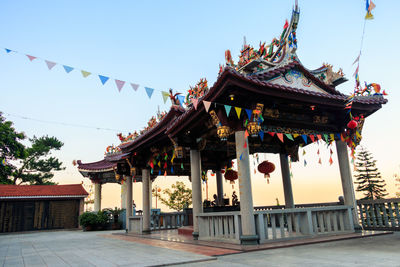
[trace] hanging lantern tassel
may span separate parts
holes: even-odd
[[[234,187],[235,181],[230,181],[231,186],[232,184],[232,189],[234,189]]]

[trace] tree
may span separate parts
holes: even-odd
[[[363,192],[365,197],[361,199],[379,199],[384,197],[387,195],[385,187],[386,185],[385,181],[381,177],[381,175],[376,166],[376,160],[374,160],[372,154],[364,148],[362,146],[361,149],[357,154],[355,166],[355,170],[357,174],[355,175],[356,179],[355,183],[358,184],[356,191]]]
[[[168,196],[165,199],[162,195],[158,194],[158,197],[163,204],[174,210],[179,211],[183,210],[183,208],[190,206],[192,203],[192,190],[188,188],[186,188],[185,184],[182,182],[178,181],[170,187],[174,190],[166,189],[162,192]],[[154,190],[153,195],[154,197],[156,193],[158,192]]]
[[[64,144],[55,137],[44,136],[37,138],[35,136],[29,140],[31,144],[29,147],[24,146],[20,141],[25,140],[25,135],[22,133],[18,133],[12,126],[12,122],[4,120],[5,119],[0,112],[0,160],[3,162],[0,165],[0,183],[5,184],[14,184],[18,185],[23,184],[55,184],[50,180],[54,177],[53,171],[57,171],[64,170],[60,161],[51,155],[52,150],[59,150]]]

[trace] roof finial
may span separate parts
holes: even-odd
[[[243,50],[246,46],[246,36],[244,36],[243,39]]]

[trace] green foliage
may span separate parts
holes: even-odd
[[[171,186],[173,190],[167,189],[163,190],[163,193],[167,195],[166,199],[162,195],[158,194],[158,196],[161,202],[170,208],[174,210],[179,211],[183,210],[183,208],[190,206],[192,203],[192,190],[188,188],[186,188],[185,184],[182,182],[177,181],[176,183]],[[154,196],[158,193],[157,192],[153,192],[153,196]]]
[[[118,220],[119,215],[126,209],[121,209],[117,207],[113,208],[115,209],[109,208],[103,209],[103,211],[105,211],[110,214],[111,214],[113,219],[115,223],[119,221]]]
[[[110,219],[109,217],[109,213],[107,211],[103,210],[97,213],[97,225],[100,226],[104,226],[108,223]]]
[[[79,217],[79,224],[85,227],[90,226],[96,226],[98,222],[98,217],[96,213],[90,212],[83,212]]]
[[[372,154],[361,146],[361,150],[357,153],[355,165],[357,174],[354,175],[356,179],[355,183],[358,184],[356,191],[363,192],[364,196],[365,197],[361,199],[378,199],[383,198],[387,195],[385,187],[386,185],[385,181],[381,177],[381,175],[376,166],[376,160],[374,160]]]
[[[63,145],[64,144],[55,137],[44,136],[38,138],[34,136],[33,138],[29,139],[31,146],[29,147],[24,146],[20,141],[24,140],[26,136],[22,133],[18,133],[12,126],[12,123],[5,120],[5,119],[0,112],[0,162],[4,159],[6,160],[6,164],[0,164],[0,184],[33,184],[37,185],[44,184],[55,184],[50,180],[54,177],[53,171],[57,171],[64,170],[60,161],[51,155],[52,150],[60,150]]]

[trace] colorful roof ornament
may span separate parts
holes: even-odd
[[[209,89],[208,87],[208,83],[206,78],[203,78],[193,87],[190,86],[190,88],[186,97],[186,103],[185,103],[188,107],[191,103],[192,105],[194,99],[198,100],[199,99],[207,93]]]
[[[122,153],[121,149],[117,146],[111,145],[106,148],[105,157],[114,156],[112,155],[120,154]]]

